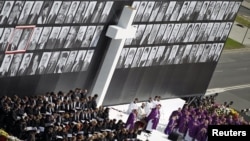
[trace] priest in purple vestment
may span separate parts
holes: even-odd
[[[150,113],[147,117],[146,119],[147,121],[147,125],[146,130],[151,131],[154,129],[156,129],[159,122],[160,116],[160,112],[161,104],[157,104],[159,105],[156,105],[156,107],[152,109]]]
[[[176,115],[172,115],[172,116],[169,121],[164,131],[164,133],[168,135],[173,132],[174,129],[177,124],[176,119],[177,121],[178,116],[177,113]]]
[[[128,118],[125,124],[125,127],[129,130],[133,130],[135,125],[135,123],[137,119],[137,109],[133,109],[131,113],[130,113]]]

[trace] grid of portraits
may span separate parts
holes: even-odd
[[[20,76],[30,75],[49,74],[64,73],[71,72],[75,72],[86,71],[88,68],[95,50],[91,49],[93,50],[82,50],[60,51],[54,51],[39,53],[33,53],[31,52],[11,54],[5,54],[2,60],[3,60],[0,69],[0,77],[9,76],[7,77]]]
[[[12,0],[10,1],[0,1],[0,25],[23,25],[46,24],[69,24],[76,23],[74,24],[87,23],[104,23],[106,22],[114,2],[112,1],[56,1],[58,0],[52,1],[22,1],[18,0],[16,1]]]
[[[137,47],[123,48],[123,49],[120,55],[118,63],[116,67],[117,68],[132,68],[141,67],[160,66],[174,64],[198,63],[211,62],[216,62],[218,61],[224,45],[224,43],[208,43],[204,44],[195,44],[173,45],[162,46],[146,47]]]

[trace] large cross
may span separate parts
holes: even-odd
[[[110,25],[107,30],[106,35],[112,39],[109,46],[106,54],[99,70],[96,78],[91,92],[92,96],[95,94],[98,94],[97,105],[98,106],[102,105],[104,99],[111,80],[117,64],[120,55],[124,45],[126,39],[135,37],[136,30],[133,26],[132,28],[132,23],[136,13],[136,9],[133,8],[129,6],[124,7],[117,25]]]

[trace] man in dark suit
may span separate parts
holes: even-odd
[[[67,61],[63,70],[63,72],[71,72],[71,70],[73,66],[75,58],[77,54],[77,51],[72,51],[69,56]]]
[[[68,57],[68,53],[66,52],[62,52],[61,56],[60,57],[56,67],[54,71],[54,73],[62,73],[65,66],[66,61]]]
[[[0,76],[7,76],[9,67],[12,59],[12,55],[8,54],[6,55],[5,56],[5,57],[3,61],[2,65],[0,69]]]
[[[6,48],[8,44],[8,40],[10,36],[11,33],[11,29],[9,28],[5,28],[4,32],[1,39],[0,47],[0,51],[4,51]]]
[[[21,3],[16,2],[9,16],[8,20],[8,24],[16,24],[18,20],[20,12],[20,7],[22,7]]]
[[[49,54],[48,53],[44,53],[44,54],[41,59],[40,63],[36,71],[38,71],[35,73],[40,74],[44,74],[45,70],[46,70],[46,66],[49,58]]]
[[[64,22],[65,23],[71,23],[72,22],[75,15],[75,13],[77,9],[78,4],[75,0],[74,2],[72,2],[71,6]]]
[[[64,48],[74,48],[73,43],[74,45],[74,41],[73,41],[75,38],[77,33],[76,32],[76,28],[72,27],[70,31],[69,32],[64,45]]]
[[[69,27],[65,27],[67,26],[63,27],[62,28],[62,29],[58,38],[56,44],[54,48],[58,49],[59,48],[63,48],[63,46],[65,42],[69,29]]]
[[[23,54],[15,54],[13,58],[13,60],[9,69],[8,76],[15,76],[17,74],[18,70],[22,57]]]
[[[26,2],[26,3],[23,9],[22,13],[18,22],[20,24],[25,24],[28,18],[29,18],[29,14],[33,4],[32,2]]]
[[[51,9],[51,12],[48,17],[47,23],[51,23],[50,24],[54,23],[57,16],[57,14],[59,7],[59,3],[57,2],[56,1]]]
[[[31,24],[35,24],[39,15],[40,10],[42,5],[42,2],[38,1],[37,1],[34,6],[31,13],[30,14],[26,22],[26,23]]]
[[[60,27],[54,27],[48,40],[46,45],[45,49],[53,49],[57,41],[57,37],[59,33],[60,29]]]
[[[27,54],[22,61],[21,67],[19,69],[17,74],[18,76],[22,76],[26,74],[28,69],[29,64],[31,59],[31,54]]]
[[[10,11],[12,6],[10,2],[6,1],[6,2],[0,15],[0,24],[5,24],[7,22],[8,18],[9,11],[9,9]]]

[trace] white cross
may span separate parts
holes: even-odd
[[[111,38],[112,38],[106,54],[99,70],[92,89],[92,97],[94,94],[98,94],[97,105],[98,106],[102,105],[102,103],[105,97],[108,88],[112,77],[114,72],[120,55],[124,45],[126,39],[135,37],[136,29],[137,28],[132,27],[132,23],[136,13],[136,9],[133,8],[129,6],[124,7],[117,25],[110,25],[105,35]]]

